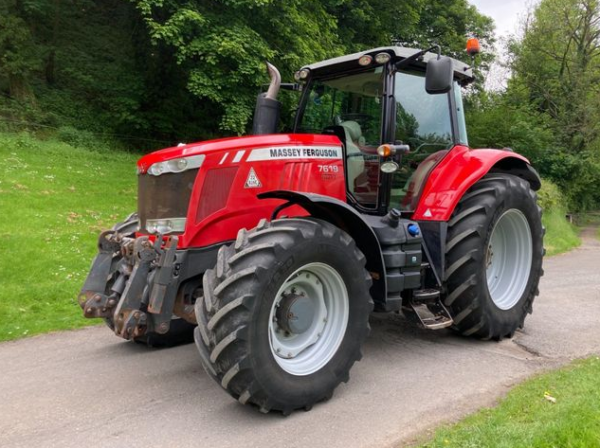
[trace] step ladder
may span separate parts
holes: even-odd
[[[403,308],[410,314],[414,315],[418,319],[418,323],[424,328],[432,330],[437,330],[449,327],[453,324],[453,320],[448,310],[442,303],[439,290],[435,289],[414,290],[412,297],[408,302],[408,306]]]

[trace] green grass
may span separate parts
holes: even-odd
[[[544,245],[547,251],[547,255],[554,255],[566,252],[580,245],[581,241],[578,235],[577,227],[569,223],[565,218],[565,212],[558,207],[544,210],[542,221],[546,228],[546,234],[544,240]]]
[[[99,231],[122,219],[136,208],[136,188],[135,161],[139,156],[121,152],[79,148],[52,140],[44,141],[22,134],[0,134],[0,340],[8,340],[52,330],[68,329],[94,324],[100,321],[84,319],[76,299],[96,250],[96,242]]]
[[[480,411],[455,425],[437,430],[432,441],[421,446],[425,448],[451,447],[470,448],[513,448],[518,447],[541,448],[589,448],[600,447],[600,358],[594,357],[584,361],[578,361],[565,368],[542,375],[527,381],[513,389],[497,407]],[[556,404],[545,398],[545,393],[555,398]]]

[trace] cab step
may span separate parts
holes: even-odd
[[[437,330],[449,327],[453,324],[453,320],[448,311],[441,301],[440,291],[435,289],[423,289],[414,291],[413,295],[408,304],[408,312],[414,315],[418,320],[420,325],[424,328],[432,330]]]

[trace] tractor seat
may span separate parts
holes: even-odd
[[[340,125],[344,130],[345,136],[348,179],[348,187],[354,191],[355,179],[365,170],[365,165],[359,145],[364,145],[365,142],[360,125],[355,121],[348,120],[341,123]]]

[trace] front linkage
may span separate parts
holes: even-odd
[[[117,335],[125,339],[137,339],[149,333],[165,334],[169,331],[174,314],[192,324],[197,324],[192,304],[184,304],[184,295],[178,295],[180,270],[186,255],[184,251],[177,251],[178,237],[172,236],[165,239],[159,235],[153,243],[146,235],[134,239],[133,234],[120,233],[118,228],[101,233],[98,243],[99,252],[94,261],[78,298],[86,318],[104,318]]]

